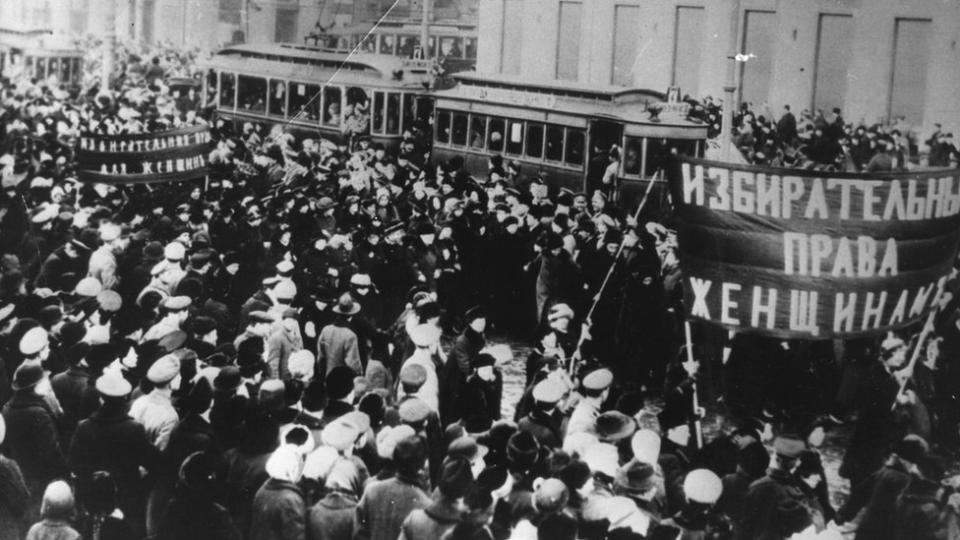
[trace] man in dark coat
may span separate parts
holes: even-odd
[[[415,435],[398,442],[394,450],[393,459],[397,471],[395,476],[387,480],[372,483],[367,486],[356,509],[353,540],[395,540],[399,537],[403,522],[413,510],[427,507],[432,502],[419,486],[419,474],[425,462],[427,449],[423,439]]]
[[[23,538],[34,516],[28,515],[30,494],[26,485],[21,471],[16,462],[0,454],[0,538]],[[2,416],[0,416],[0,446],[4,442],[6,427]]]
[[[794,141],[797,136],[797,123],[796,118],[791,111],[789,105],[784,105],[784,113],[777,123],[777,133],[781,142],[789,145]]]
[[[209,454],[198,452],[189,456],[180,469],[176,490],[165,510],[156,535],[156,540],[240,540],[241,536],[224,507],[214,502],[216,475],[216,460]]]
[[[279,447],[268,459],[266,469],[270,477],[257,492],[253,499],[249,540],[306,540],[306,507],[302,491],[297,484],[302,474],[303,462],[295,447],[288,445]]]
[[[467,379],[459,396],[457,408],[463,420],[469,422],[484,418],[484,425],[488,420],[491,425],[501,418],[501,408],[503,381],[501,371],[495,368],[496,359],[492,356],[486,353],[478,355],[473,372]]]
[[[80,342],[70,346],[64,353],[64,357],[69,367],[67,371],[54,375],[51,379],[51,385],[57,399],[63,408],[64,414],[60,425],[62,447],[68,448],[75,430],[80,421],[90,416],[99,406],[99,396],[94,386],[94,382],[91,371],[84,358],[91,348],[87,342]]]
[[[463,411],[459,409],[458,398],[462,391],[465,382],[468,376],[473,373],[477,357],[486,344],[484,333],[487,321],[486,314],[482,308],[474,307],[467,311],[466,316],[467,327],[456,340],[448,355],[447,361],[440,370],[440,378],[441,382],[439,397],[440,410],[439,415],[444,426],[454,423],[463,417]]]
[[[752,483],[744,500],[743,516],[737,536],[738,540],[780,540],[780,525],[777,518],[777,508],[783,503],[791,499],[799,502],[803,502],[803,494],[796,485],[792,473],[804,448],[804,442],[795,437],[781,436],[774,440],[774,449],[776,453],[774,464],[766,476]]]
[[[557,407],[565,392],[565,388],[558,382],[552,379],[545,379],[535,386],[532,394],[535,405],[532,411],[518,422],[518,431],[531,434],[539,442],[541,447],[550,448],[559,448],[563,440],[563,432],[562,425],[564,417]]]
[[[27,486],[32,494],[32,502],[38,507],[44,490],[51,481],[69,475],[65,457],[60,445],[57,429],[57,418],[43,394],[50,391],[49,381],[38,361],[27,361],[20,365],[15,372],[12,385],[14,392],[13,398],[3,407],[3,416],[7,427],[6,454],[20,465]]]
[[[108,471],[116,481],[121,510],[137,531],[143,531],[146,494],[140,470],[156,471],[159,461],[159,454],[148,438],[144,427],[127,415],[127,397],[131,390],[130,384],[117,372],[110,371],[96,380],[96,388],[101,396],[101,407],[78,425],[70,446],[69,461],[71,468],[77,476],[81,489],[90,483],[94,472],[102,470]]]
[[[944,503],[941,481],[943,477],[943,467],[934,459],[927,458],[919,464],[919,471],[922,476],[914,476],[896,501],[891,520],[892,528],[890,539],[895,540],[938,540],[954,538],[960,528],[960,520],[954,508],[948,508]]]
[[[914,476],[910,471],[917,463],[925,460],[928,448],[923,440],[915,436],[908,436],[898,443],[892,454],[884,465],[861,482],[853,486],[848,501],[837,511],[836,522],[841,524],[853,519],[865,508],[857,529],[856,540],[886,540],[892,539],[893,513],[898,497]]]
[[[447,458],[442,467],[437,491],[433,502],[423,509],[414,509],[403,522],[399,536],[399,540],[411,540],[441,538],[445,532],[453,528],[461,519],[462,512],[460,501],[474,481],[470,462],[467,458],[460,456]]]

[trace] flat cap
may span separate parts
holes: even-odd
[[[101,394],[108,397],[123,397],[129,394],[132,390],[132,386],[121,374],[118,370],[108,369],[96,380],[95,385],[97,391]]]
[[[184,259],[186,252],[186,248],[182,243],[174,241],[166,245],[164,249],[164,258],[171,261],[179,261]]]
[[[416,364],[409,364],[404,366],[400,373],[400,380],[401,384],[412,387],[418,388],[426,382],[427,378],[427,371],[423,366]]]
[[[723,490],[722,481],[715,473],[707,469],[695,469],[687,474],[683,484],[684,493],[687,499],[691,501],[703,504],[711,505],[717,502],[721,495]]]
[[[154,362],[149,369],[147,373],[147,379],[155,384],[164,384],[169,382],[175,378],[180,372],[180,362],[177,356],[171,354],[167,354]]]
[[[412,398],[406,400],[400,404],[398,413],[401,421],[408,424],[416,424],[425,421],[428,417],[431,411],[430,407],[423,401],[417,398]]]
[[[79,296],[92,298],[97,296],[103,289],[102,284],[95,278],[91,277],[87,277],[80,280],[75,286],[74,293]]]
[[[782,435],[776,437],[773,443],[774,450],[777,455],[789,458],[798,458],[805,449],[806,448],[804,442],[794,435]]]
[[[112,313],[119,311],[122,306],[122,298],[117,292],[110,290],[103,290],[97,296],[97,302],[101,310],[105,312]]]
[[[416,434],[413,428],[404,424],[393,427],[387,426],[381,429],[377,436],[376,441],[377,451],[379,456],[384,459],[392,459],[393,452],[398,442]]]
[[[613,373],[608,369],[602,368],[592,371],[584,377],[582,383],[584,388],[588,390],[601,391],[607,388],[612,384],[613,378]]]
[[[558,382],[551,379],[545,379],[537,384],[534,388],[532,394],[535,401],[546,403],[556,403],[561,400],[565,392],[564,387]]]
[[[38,326],[30,329],[21,337],[19,344],[20,353],[26,356],[32,356],[37,354],[49,346],[49,336],[47,332],[43,327]]]
[[[191,298],[187,296],[172,296],[165,299],[161,304],[163,308],[169,311],[180,311],[186,309],[191,306],[192,302]]]
[[[335,420],[326,426],[321,433],[321,440],[324,445],[329,446],[339,451],[344,451],[352,447],[358,437],[361,434],[359,428],[352,422],[341,417]]]

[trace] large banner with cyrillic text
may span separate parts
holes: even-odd
[[[748,330],[786,338],[838,338],[882,332],[914,323],[940,300],[960,246],[960,170],[938,170],[906,173],[856,174],[748,166],[681,157],[674,160],[669,187],[679,223],[678,236],[687,317],[719,324],[733,330]]]
[[[77,152],[78,176],[81,181],[120,184],[170,182],[180,182],[204,177],[208,170],[207,158],[213,143],[207,126],[191,126],[164,132],[145,134],[105,135],[84,135],[79,138]]]

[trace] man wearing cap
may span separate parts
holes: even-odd
[[[333,308],[336,317],[334,321],[322,329],[317,343],[318,361],[322,373],[328,374],[336,368],[344,366],[350,369],[358,376],[363,375],[363,366],[361,360],[357,335],[350,327],[351,318],[360,311],[360,306],[353,299],[350,293],[344,293]]]
[[[501,370],[496,367],[496,360],[491,354],[481,353],[473,363],[473,373],[468,377],[458,398],[459,402],[457,409],[463,421],[469,422],[478,418],[486,418],[491,424],[500,419],[503,384],[503,378]]]
[[[443,382],[440,388],[439,402],[440,406],[440,416],[444,426],[457,421],[462,417],[462,412],[458,408],[458,398],[465,381],[474,371],[474,366],[480,351],[486,346],[485,332],[487,321],[486,311],[481,307],[477,306],[467,310],[465,317],[467,325],[450,350],[446,362],[441,369],[440,378]]]
[[[794,500],[802,504],[804,497],[792,474],[798,463],[798,458],[805,448],[804,442],[794,435],[780,435],[774,441],[775,458],[767,475],[751,484],[744,501],[744,517],[739,529],[738,539],[775,540],[780,539],[776,510],[779,505],[788,500]]]
[[[566,426],[565,437],[577,432],[594,432],[596,419],[600,414],[601,407],[609,395],[609,389],[613,379],[613,373],[604,367],[590,372],[584,376],[581,383],[583,394],[570,416]]]
[[[130,416],[144,426],[151,442],[161,452],[165,450],[169,441],[170,434],[180,419],[172,403],[172,392],[179,387],[180,375],[180,362],[177,356],[169,354],[156,360],[147,372],[147,379],[154,384],[154,389],[149,393],[135,400],[130,407]]]
[[[419,474],[425,463],[427,452],[426,444],[421,437],[414,435],[400,441],[396,444],[393,454],[393,461],[396,468],[396,476],[387,480],[368,484],[356,509],[353,540],[397,540],[401,532],[403,523],[413,510],[425,508],[431,504],[431,500],[421,488]]]
[[[183,323],[189,316],[188,308],[192,305],[192,300],[186,296],[172,296],[165,299],[161,304],[162,319],[147,330],[142,339],[142,342],[146,342],[160,339],[167,335],[180,330]]]
[[[101,245],[91,254],[88,265],[88,275],[99,280],[104,289],[113,289],[118,285],[117,268],[117,254],[124,249],[126,241],[121,235],[121,227],[113,223],[106,223],[100,226],[100,235]]]
[[[32,503],[39,507],[40,496],[48,483],[55,479],[69,474],[64,453],[60,444],[57,429],[59,419],[45,397],[52,392],[49,381],[39,361],[26,361],[17,368],[12,381],[13,397],[3,408],[2,414],[7,428],[6,452],[9,457],[18,463],[33,497]]]
[[[662,526],[677,526],[683,531],[679,538],[681,540],[698,540],[713,531],[729,530],[731,526],[730,519],[722,513],[716,511],[714,507],[722,493],[723,487],[720,478],[710,470],[704,469],[696,469],[689,472],[684,481],[685,504],[682,509],[661,523]]]
[[[266,357],[270,372],[274,376],[285,380],[289,375],[288,360],[290,355],[304,349],[303,339],[300,333],[299,314],[296,309],[288,306],[279,313],[278,321],[273,327],[266,341]]]
[[[563,399],[566,389],[553,379],[546,379],[536,384],[533,390],[534,409],[517,423],[519,431],[529,433],[537,439],[541,446],[549,448],[559,448],[562,443],[562,429],[563,415],[557,408],[558,403]]]
[[[407,332],[415,347],[412,355],[403,362],[401,373],[407,366],[416,365],[422,366],[426,374],[426,380],[417,394],[429,407],[433,411],[439,413],[439,379],[434,361],[434,355],[437,351],[442,330],[433,324],[425,323],[423,324],[408,325]]]
[[[470,463],[465,457],[451,456],[442,465],[436,493],[432,502],[425,508],[413,510],[404,520],[398,540],[437,539],[443,537],[444,533],[453,528],[461,519],[462,511],[461,500],[473,484],[474,478]]]

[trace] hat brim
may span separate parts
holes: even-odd
[[[359,304],[354,303],[349,311],[343,311],[339,305],[336,306],[331,310],[335,313],[345,315],[354,315],[358,313],[361,308]]]

